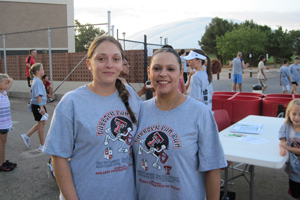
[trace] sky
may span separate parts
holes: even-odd
[[[269,26],[276,30],[278,26],[282,26],[284,30],[293,30],[300,29],[300,0],[248,0],[250,1],[216,0],[205,1],[197,0],[180,1],[160,0],[145,1],[137,0],[112,1],[106,0],[102,1],[96,0],[74,0],[74,19],[78,19],[81,24],[87,23],[91,24],[108,23],[108,11],[111,11],[111,23],[115,28],[115,37],[118,29],[119,38],[123,38],[122,32],[126,32],[126,39],[130,39],[130,36],[137,32],[159,25],[197,17],[218,17],[229,20],[234,20],[243,21],[253,19],[255,23]],[[107,30],[107,26],[103,25],[98,28]]]

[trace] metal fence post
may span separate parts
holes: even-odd
[[[51,49],[51,38],[50,33],[50,29],[48,26],[48,39],[49,53],[48,51],[49,55],[49,65],[50,77],[50,81],[53,86],[53,81],[52,68],[52,64]]]
[[[252,69],[250,69],[250,77],[252,77]]]
[[[7,69],[6,56],[6,51],[5,38],[5,34],[3,34],[3,45],[4,59],[5,73],[6,75],[7,73]]]
[[[219,72],[217,75],[217,80],[219,80]]]
[[[231,69],[229,69],[229,74],[228,75],[230,80],[231,78]]]
[[[144,83],[148,80],[147,73],[147,37],[148,36],[144,35]]]

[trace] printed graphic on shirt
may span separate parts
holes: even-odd
[[[105,139],[101,145],[104,144],[105,148],[101,155],[102,160],[96,161],[96,166],[97,170],[96,175],[102,175],[127,170],[128,167],[132,167],[132,148],[133,134],[133,130],[137,128],[137,123],[132,123],[128,112],[121,110],[107,112],[99,121],[97,125],[97,136],[101,136]]]
[[[298,138],[291,138],[289,139],[293,142],[290,143],[290,146],[296,148],[300,148],[300,139]],[[292,162],[298,165],[299,163],[300,165],[300,154],[295,154],[297,153],[290,152],[293,156],[294,160],[293,158]]]
[[[164,165],[167,161],[169,157],[167,154],[167,150],[170,148],[181,148],[181,142],[179,138],[177,133],[173,133],[176,132],[171,128],[167,126],[163,125],[154,125],[144,129],[137,133],[134,142],[139,145],[138,146],[138,154],[142,156],[143,156],[144,152],[147,156],[149,154],[155,157],[155,162],[149,164],[153,167],[159,170],[164,169],[169,173],[171,166],[164,166]],[[147,165],[147,167],[143,167],[143,168],[146,172],[148,168],[148,163],[145,159],[142,159],[142,166],[143,166]],[[170,144],[169,140],[173,141],[171,142],[174,144],[170,146]],[[147,138],[142,138],[145,134]]]
[[[120,141],[121,143],[121,145],[118,151],[118,152],[122,153],[126,153],[129,152],[129,148],[131,145],[132,143],[133,137],[130,133],[133,129],[132,124],[127,118],[121,117],[116,117],[111,120],[111,123],[110,127],[106,128],[105,131],[105,138],[104,145],[108,145],[110,140],[114,142],[116,141]],[[126,148],[124,147],[125,143],[129,146],[128,148]]]
[[[149,136],[145,139],[140,139],[138,154],[142,154],[143,150],[146,154],[152,154],[156,159],[157,160],[153,163],[153,167],[157,168],[158,169],[162,169],[162,168],[158,163],[159,159],[160,161],[160,163],[164,164],[168,159],[168,155],[164,152],[165,148],[167,151],[169,144],[169,143],[167,135],[165,133],[158,131],[156,131],[152,133],[148,135]]]
[[[134,139],[134,143],[138,145],[138,149],[137,156],[142,158],[141,159],[137,159],[139,163],[136,171],[139,182],[152,185],[153,187],[166,188],[174,189],[174,190],[178,191],[182,190],[178,186],[180,181],[176,174],[172,174],[172,168],[177,167],[172,165],[170,159],[170,151],[172,150],[180,149],[182,146],[181,141],[178,136],[174,129],[165,125],[152,125],[142,130],[137,133]]]

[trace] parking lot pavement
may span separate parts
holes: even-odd
[[[6,148],[6,159],[19,164],[13,171],[7,172],[0,172],[1,187],[0,188],[0,200],[13,200],[17,199],[28,200],[49,200],[58,199],[59,193],[58,187],[54,179],[49,175],[47,165],[50,156],[37,150],[39,143],[37,132],[31,138],[31,148],[26,147],[19,135],[26,133],[35,123],[32,114],[27,109],[27,99],[10,98],[11,110],[14,130],[9,133]],[[287,194],[288,186],[288,177],[283,169],[272,169],[259,167],[255,167],[254,199],[265,200],[274,199],[283,200],[293,199]],[[229,186],[229,191],[236,192],[236,200],[245,200],[249,199],[249,183],[242,177],[233,181]],[[228,74],[224,69],[220,76],[220,81],[214,74],[214,91],[231,91],[232,79],[228,79]],[[278,71],[274,70],[266,73],[269,87],[267,88],[266,93],[281,93],[281,88],[279,85],[279,75]],[[243,74],[243,86],[244,92],[252,92],[252,85],[257,83],[256,73],[251,79],[248,71]],[[49,115],[50,115],[45,127],[45,134],[47,133],[52,115],[56,105],[57,101],[46,105]],[[231,169],[229,171],[229,178],[232,174]],[[233,171],[235,176],[238,171]],[[191,188],[192,191],[197,188]],[[224,172],[222,171],[222,177]]]

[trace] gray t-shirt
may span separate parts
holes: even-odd
[[[133,143],[133,148],[136,172],[136,186],[138,195],[138,199],[144,200],[163,199],[175,199],[179,200],[194,199],[204,200],[206,196],[205,183],[205,172],[216,169],[226,167],[227,163],[224,155],[223,148],[219,140],[217,126],[210,110],[202,103],[188,96],[184,103],[172,110],[168,111],[162,111],[157,108],[155,104],[156,97],[142,103],[140,115],[139,127]]]
[[[288,144],[293,147],[298,148],[300,148],[300,132],[295,132],[292,126],[292,125],[284,123],[281,127],[278,134],[279,139],[284,138],[286,138]],[[300,183],[300,155],[292,152],[289,152],[289,160],[285,169],[286,172],[288,173],[289,177],[292,181]]]
[[[180,56],[181,60],[181,61],[183,64],[183,66],[181,66],[185,69],[184,70],[183,72],[187,72],[187,63],[183,56]]]
[[[291,81],[294,82],[298,83],[300,78],[300,64],[297,65],[293,64],[289,66],[289,67],[291,74]]]
[[[131,145],[137,129],[137,124],[132,123],[128,112],[117,91],[112,96],[104,97],[96,94],[90,91],[85,85],[75,90],[67,93],[62,99],[55,110],[45,144],[44,151],[49,154],[65,158],[71,158],[69,162],[76,191],[79,199],[120,199],[132,200],[136,199],[136,194],[134,182],[134,174]],[[127,89],[131,95],[129,103],[138,120],[141,100],[131,87],[126,85]],[[59,199],[63,199],[61,194]]]
[[[240,58],[235,58],[232,60],[233,68],[233,74],[237,74],[242,75],[242,68],[243,70],[242,63],[242,59]]]
[[[187,92],[187,95],[199,100],[205,104],[211,109],[212,109],[212,100],[209,94],[209,85],[208,76],[206,72],[204,71],[197,71],[191,78],[191,80],[190,85]]]
[[[281,84],[282,86],[289,85],[290,85],[290,80],[289,82],[288,76],[292,76],[291,75],[289,67],[285,66],[282,66],[280,69],[281,80]]]
[[[46,105],[47,97],[45,87],[43,83],[38,77],[34,77],[32,83],[31,87],[30,102],[35,105],[38,105],[37,97],[40,96],[41,96],[42,101],[43,105]]]

